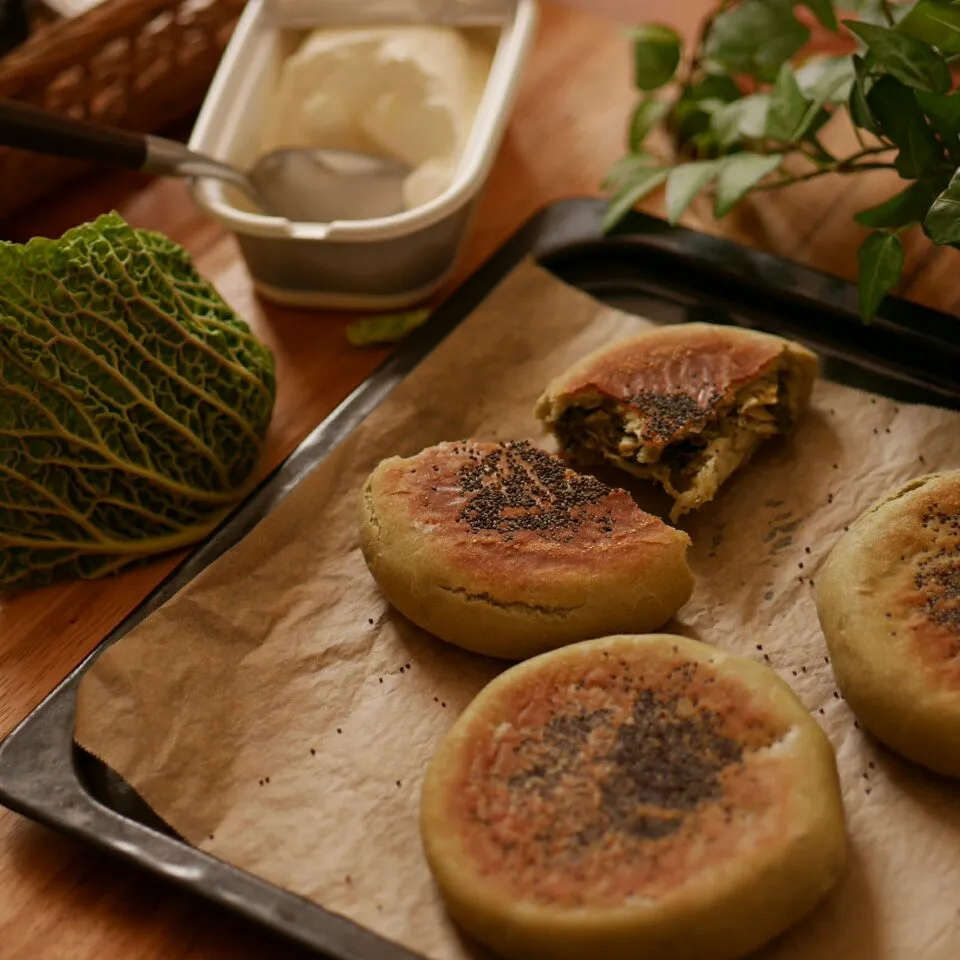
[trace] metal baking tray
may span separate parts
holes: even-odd
[[[253,528],[337,443],[347,436],[432,349],[481,303],[494,286],[528,255],[562,279],[612,305],[668,324],[708,319],[762,329],[803,341],[820,354],[824,377],[901,400],[960,409],[960,320],[903,301],[889,298],[872,326],[865,327],[856,316],[857,291],[851,284],[801,266],[640,214],[632,214],[614,235],[603,237],[599,228],[605,205],[598,200],[574,199],[547,206],[524,226],[470,278],[386,362],[319,425],[295,452],[99,646],[116,641]],[[187,845],[155,815],[118,776],[72,742],[76,687],[96,651],[75,669],[0,745],[0,803],[53,828],[84,839],[186,889],[225,906],[335,960],[415,960],[416,955],[347,920]]]

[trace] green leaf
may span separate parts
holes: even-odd
[[[934,47],[946,54],[960,54],[960,6],[947,0],[919,0],[899,23],[896,28],[897,32],[915,39]]]
[[[685,88],[682,95],[683,100],[718,100],[724,102],[730,102],[741,97],[742,93],[732,78],[725,74],[708,74],[701,80]]]
[[[745,73],[762,80],[772,81],[783,63],[790,59],[809,39],[810,31],[795,19],[792,0],[745,0],[715,18],[705,46],[704,56],[732,74]]]
[[[823,146],[815,135],[808,135],[805,139],[806,142],[810,143],[813,148],[813,158],[816,163],[821,166],[832,164],[837,162],[837,158],[827,150]]]
[[[720,164],[716,159],[682,164],[672,169],[668,175],[666,187],[666,206],[669,223],[676,223],[686,210],[697,193],[704,189],[716,174]]]
[[[643,90],[652,90],[663,86],[672,79],[680,60],[682,40],[674,30],[660,24],[648,24],[636,28],[630,32],[634,46],[634,81],[637,88]]]
[[[855,79],[855,69],[851,56],[839,56],[835,57],[813,57],[795,72],[796,81],[806,99],[822,104],[839,103],[847,100]]]
[[[770,94],[761,93],[750,95],[728,104],[719,105],[713,112],[710,119],[710,128],[717,137],[721,147],[726,148],[741,139],[756,140],[764,137],[770,100]]]
[[[769,99],[769,107],[766,114],[765,135],[770,138],[787,143],[793,142],[794,135],[807,113],[808,102],[799,88],[792,69],[789,63],[785,63],[781,67]]]
[[[783,158],[781,154],[765,155],[749,152],[740,152],[723,158],[717,178],[715,207],[714,211],[715,217],[722,217],[739,202],[748,191],[779,166]]]
[[[668,102],[652,98],[648,98],[641,101],[637,106],[631,118],[628,137],[630,150],[635,153],[641,150],[644,141],[653,128],[661,122],[670,110],[670,106]]]
[[[632,181],[623,187],[607,208],[602,224],[602,230],[607,233],[626,216],[640,200],[650,193],[666,180],[669,172],[667,168],[651,168],[637,172]]]
[[[923,222],[932,204],[945,185],[943,181],[930,178],[916,181],[897,194],[882,203],[855,214],[854,219],[858,224],[871,228],[900,228]]]
[[[874,316],[882,300],[899,282],[904,262],[904,251],[899,237],[892,233],[874,232],[869,235],[861,246],[858,253],[859,269],[860,315],[865,322],[869,322]]]
[[[932,205],[924,221],[924,230],[933,242],[940,245],[960,243],[960,169],[953,176],[948,185],[936,199]]]
[[[603,190],[617,190],[632,180],[640,172],[654,166],[656,162],[655,158],[642,152],[629,154],[617,160],[610,168],[602,184]]]
[[[867,102],[867,95],[875,82],[875,78],[870,75],[864,59],[854,55],[852,59],[855,71],[855,80],[850,90],[849,109],[852,120],[856,126],[876,135],[880,133],[873,117]]]
[[[195,268],[187,252],[161,234],[133,229],[116,214],[108,214],[52,240],[37,238],[24,245],[0,242],[0,517],[0,584],[34,585],[61,576],[96,577],[204,538],[249,493],[256,480],[275,398],[275,359]]]
[[[890,74],[905,84],[916,89],[937,92],[946,92],[951,86],[950,72],[945,60],[924,43],[911,37],[905,36],[889,28],[853,21],[844,21],[845,25],[866,43],[880,65]]]
[[[346,338],[353,346],[362,346],[393,343],[401,340],[423,324],[429,317],[432,312],[426,308],[398,313],[366,316],[349,324],[346,330]]]
[[[711,114],[717,105],[739,99],[741,95],[740,90],[731,78],[723,74],[711,74],[683,89],[668,122],[678,142],[683,145],[695,142],[710,128]]]
[[[803,5],[807,7],[824,27],[833,32],[838,32],[839,27],[834,9],[832,0],[802,0]]]
[[[960,154],[960,92],[947,95],[918,91],[914,91],[915,98],[934,129],[940,136],[952,154]]]
[[[905,179],[915,179],[933,172],[943,160],[943,150],[926,121],[913,92],[892,76],[880,77],[867,96],[869,108],[882,133],[900,149],[895,164],[898,173]]]

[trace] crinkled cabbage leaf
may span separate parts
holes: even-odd
[[[67,232],[60,240],[35,239],[26,244],[0,243],[0,585],[35,585],[61,576],[98,577],[153,555],[196,542],[208,533],[251,490],[275,399],[274,357],[195,269],[187,252],[160,234],[133,229],[114,213]]]

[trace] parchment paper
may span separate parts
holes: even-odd
[[[384,603],[358,551],[356,500],[364,477],[387,454],[411,454],[441,439],[541,437],[530,407],[547,381],[590,348],[642,328],[646,321],[609,309],[529,264],[520,267],[270,516],[173,599],[99,658],[79,688],[77,741],[123,775],[170,825],[203,850],[324,905],[434,960],[479,957],[477,947],[463,943],[445,916],[421,853],[417,816],[420,777],[438,739],[466,704],[505,664],[458,651],[412,626]],[[960,414],[900,404],[821,380],[812,410],[791,439],[772,441],[686,526],[694,541],[689,558],[698,580],[693,598],[666,628],[765,661],[786,679],[827,731],[838,754],[853,858],[842,883],[815,912],[759,955],[766,960],[948,960],[960,958],[960,788],[895,758],[860,731],[836,687],[815,613],[812,587],[822,561],[844,526],[897,483],[926,472],[960,466]]]

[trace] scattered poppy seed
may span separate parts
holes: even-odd
[[[756,646],[757,650],[762,651],[763,649],[763,645],[758,643]]]
[[[381,677],[378,678],[380,684],[384,683],[383,682],[383,678]]]
[[[866,788],[865,792],[868,796],[871,792],[871,788]]]
[[[875,769],[876,765],[873,761],[869,761],[871,762],[868,762],[868,767],[871,769]]]
[[[805,551],[808,555],[809,554],[811,553],[811,548],[808,546],[806,548],[805,546]]]
[[[399,673],[403,674],[405,672],[405,668],[401,666],[399,669]]]
[[[806,673],[806,666],[801,666],[801,672]]]
[[[371,625],[373,625],[375,621],[374,620],[373,618],[368,618],[368,623]]]
[[[399,787],[401,786],[401,781],[399,780],[396,781],[396,786]]]
[[[270,782],[270,778],[265,776],[264,781],[267,784],[271,783]]]
[[[803,561],[798,564],[799,569],[803,569],[804,567]]]
[[[443,708],[447,708],[445,707],[447,706],[445,702],[441,702],[442,709]]]
[[[313,757],[314,756],[316,755],[316,751],[315,748],[310,748],[310,753]]]
[[[341,734],[342,733],[342,729],[341,728],[337,728],[337,734]]]
[[[824,710],[823,708],[819,708],[818,710],[819,714],[823,715],[824,714]]]

